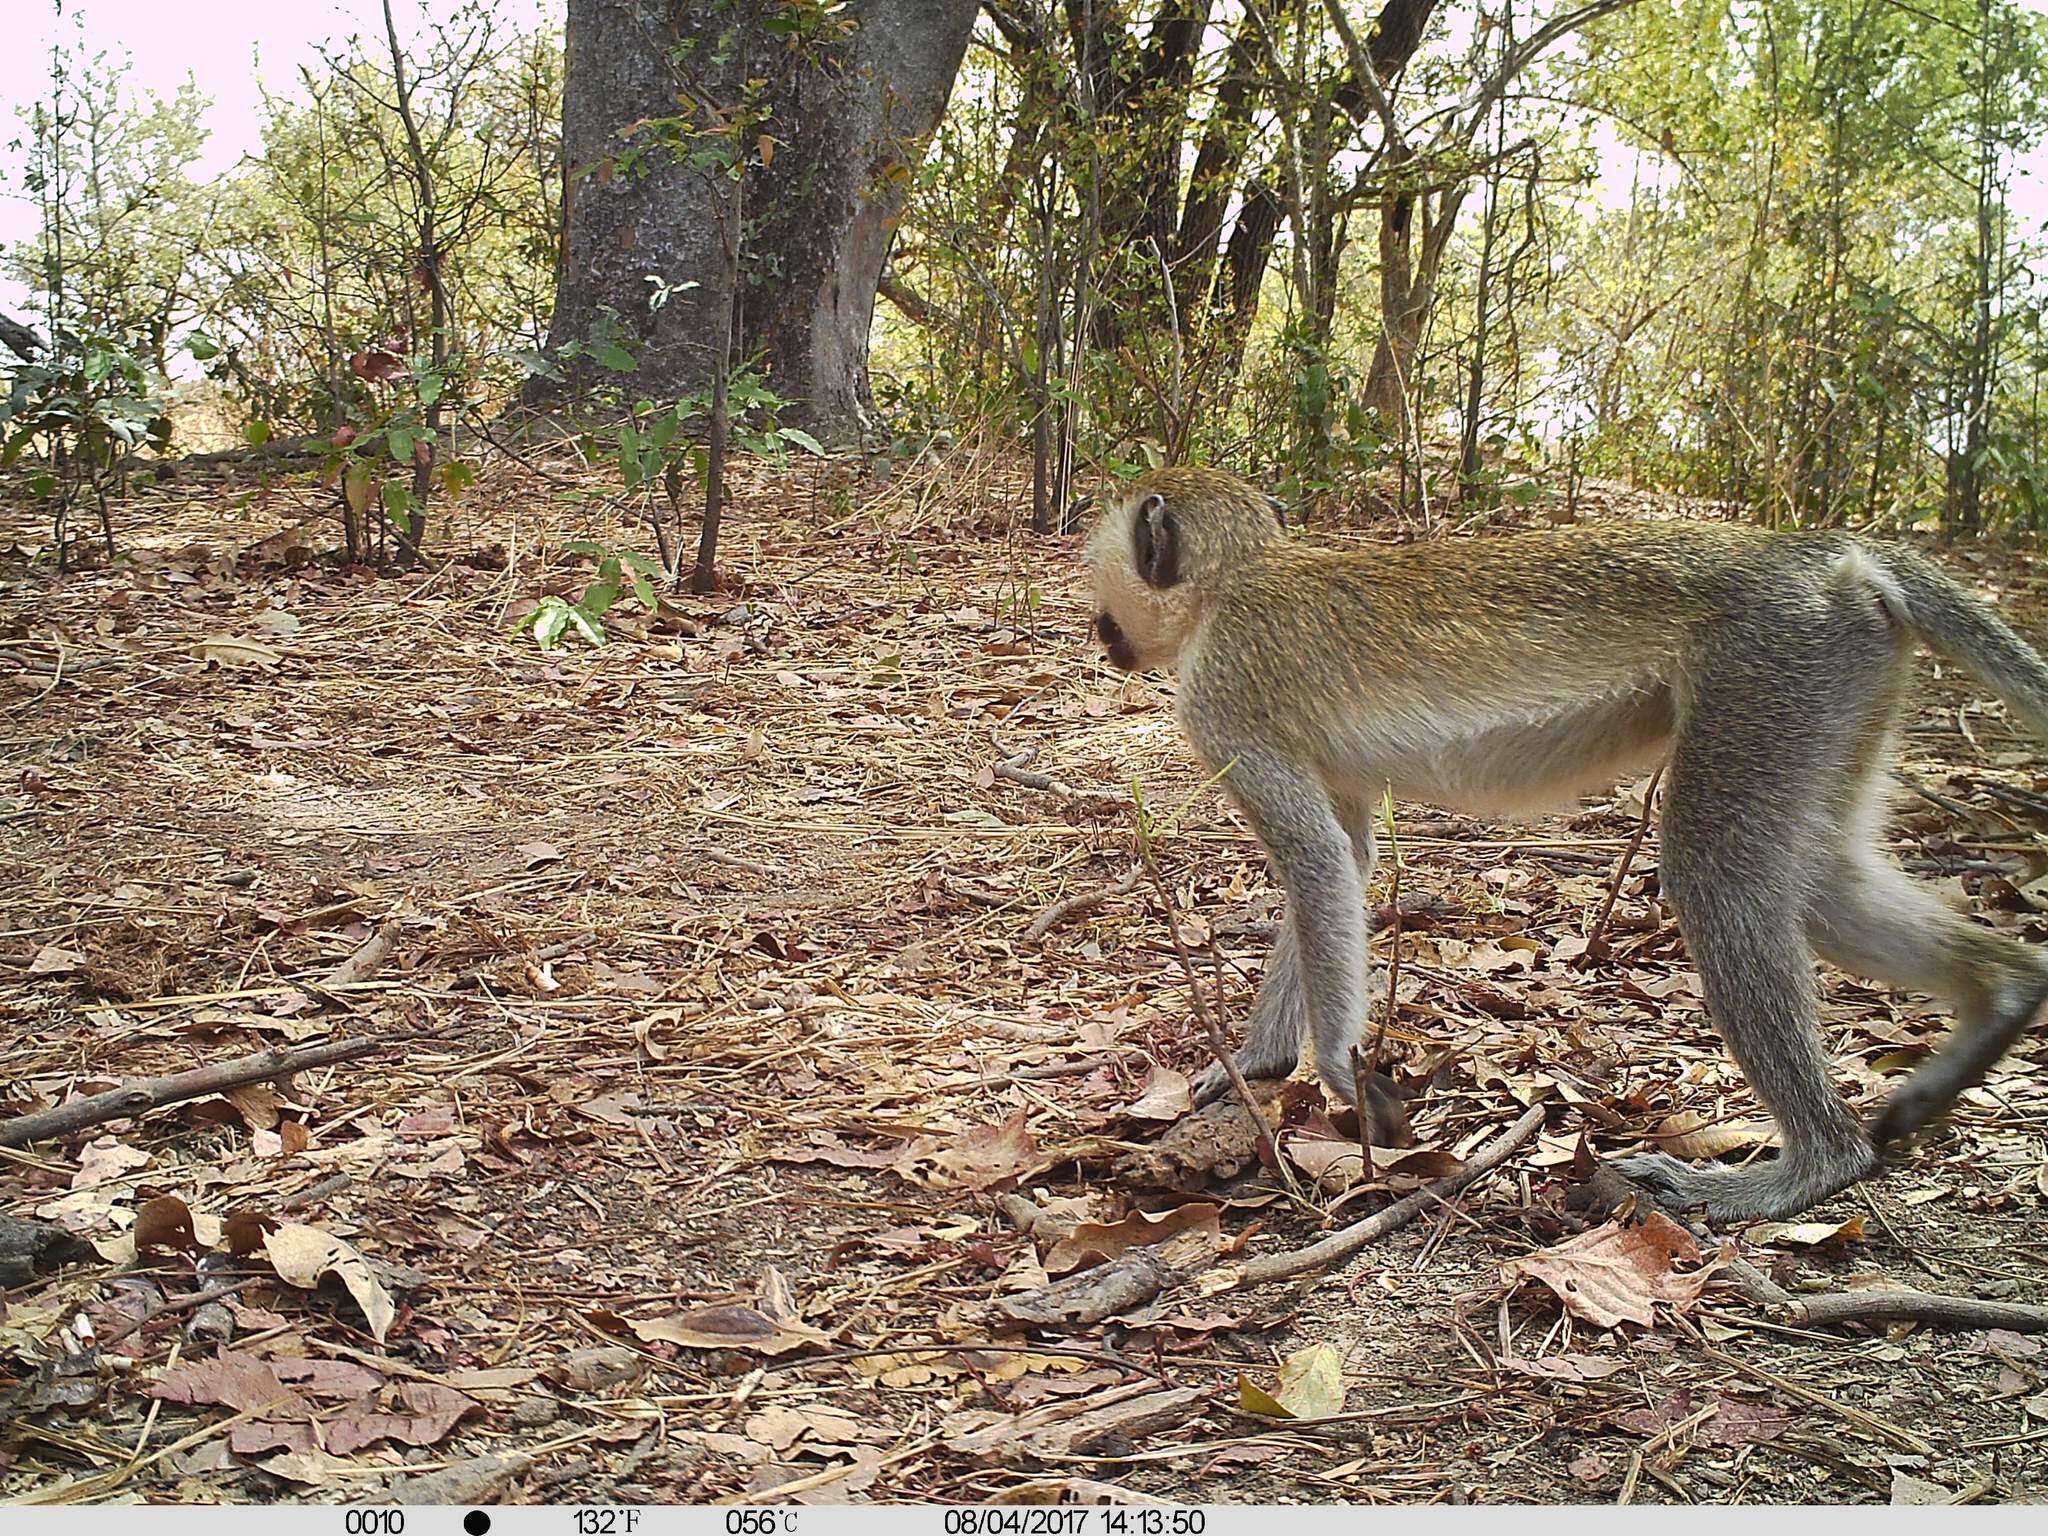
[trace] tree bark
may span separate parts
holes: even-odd
[[[611,169],[630,141],[621,132],[643,119],[673,119],[684,102],[698,131],[716,131],[705,108],[728,109],[742,101],[747,76],[767,80],[765,146],[747,144],[747,205],[760,214],[746,234],[740,269],[749,334],[735,339],[735,358],[764,354],[770,387],[797,404],[791,414],[828,441],[854,440],[872,421],[866,356],[875,296],[915,165],[943,112],[978,11],[978,0],[857,0],[842,13],[852,27],[792,58],[785,43],[758,24],[772,8],[734,0],[569,0],[563,148],[572,178],[565,213],[565,249],[550,340],[554,348],[598,334],[608,310],[639,356],[630,387],[643,394],[676,396],[707,389],[715,367],[718,322],[730,309],[719,218],[724,176],[656,151],[628,174]],[[568,391],[588,390],[605,372],[584,355],[564,368]],[[536,378],[528,396],[538,404],[558,397],[564,385]],[[657,309],[652,277],[671,290]]]

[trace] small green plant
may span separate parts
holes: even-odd
[[[31,494],[51,502],[56,557],[60,570],[68,566],[71,513],[89,502],[96,512],[107,557],[115,552],[107,497],[125,486],[127,456],[145,442],[160,449],[169,443],[170,424],[160,392],[165,382],[141,359],[142,344],[134,338],[57,325],[52,343],[37,359],[14,367],[9,392],[0,403],[0,467],[10,467],[32,450],[45,467],[28,481]]]
[[[417,558],[427,510],[423,484],[438,480],[444,491],[456,494],[474,480],[474,469],[459,460],[434,460],[440,434],[427,420],[447,386],[446,377],[427,355],[403,356],[393,346],[377,345],[353,354],[349,367],[364,387],[349,412],[358,419],[343,425],[329,438],[324,465],[329,483],[339,483],[343,498],[345,544],[351,561],[384,556],[384,530],[395,532],[409,557]]]
[[[637,554],[624,550],[612,550],[592,540],[574,540],[565,545],[566,553],[586,555],[598,560],[597,577],[574,603],[554,594],[542,596],[534,610],[519,620],[519,629],[529,629],[542,650],[553,650],[572,632],[594,647],[608,643],[602,619],[628,591],[649,614],[657,611],[658,599],[653,583],[657,568]]]

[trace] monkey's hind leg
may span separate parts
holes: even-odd
[[[1783,641],[1800,630],[1765,613],[1759,632],[1716,634],[1699,656],[1673,745],[1669,797],[1662,827],[1662,877],[1689,951],[1702,976],[1709,1011],[1753,1091],[1777,1121],[1784,1149],[1776,1159],[1745,1168],[1693,1167],[1663,1152],[1621,1159],[1618,1168],[1681,1209],[1703,1206],[1715,1224],[1792,1216],[1868,1175],[1877,1161],[1871,1142],[1832,1084],[1822,1045],[1806,921],[1813,891],[1840,835],[1828,827],[1888,681],[1893,648],[1882,634],[1807,629],[1797,651]],[[1775,644],[1781,668],[1774,675],[1744,659],[1772,655]]]
[[[1976,925],[1866,845],[1846,851],[1839,881],[1818,897],[1808,928],[1817,950],[1843,969],[1904,989],[1941,997],[1957,1010],[1957,1026],[1943,1047],[1882,1102],[1870,1125],[1878,1148],[1907,1138],[1944,1113],[1960,1092],[1981,1082],[2048,1000],[2048,964],[2024,944]]]

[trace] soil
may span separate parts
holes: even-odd
[[[1258,848],[1180,742],[1167,679],[1115,675],[1094,655],[1074,539],[1020,532],[1029,489],[1002,463],[954,460],[874,482],[845,468],[745,468],[728,524],[724,590],[610,611],[607,644],[542,651],[515,621],[544,592],[576,597],[595,573],[560,553],[568,537],[651,547],[593,476],[494,466],[433,537],[466,559],[393,575],[336,565],[318,485],[180,480],[121,508],[123,559],[59,577],[25,496],[0,502],[0,1117],[139,1078],[336,1033],[390,1037],[368,1058],[0,1153],[0,1214],[57,1221],[97,1249],[5,1292],[0,1322],[0,1496],[259,1501],[397,1496],[443,1470],[499,1501],[1018,1500],[1145,1495],[1194,1502],[2026,1500],[2048,1495],[2048,1334],[1786,1325],[1720,1282],[1640,1324],[1600,1327],[1501,1267],[1598,1225],[1570,1196],[1590,1158],[1690,1126],[1734,1137],[1762,1114],[1718,1044],[1658,887],[1654,830],[1623,876],[1600,958],[1579,954],[1641,814],[1641,784],[1526,828],[1398,806],[1402,916],[1375,940],[1403,969],[1384,1058],[1438,1172],[1539,1103],[1544,1131],[1506,1166],[1338,1268],[1290,1284],[1208,1295],[1195,1280],[1132,1314],[1055,1333],[999,1332],[995,1302],[1040,1284],[1060,1226],[1210,1203],[1228,1263],[1302,1245],[1414,1185],[1290,1193],[1260,1166],[1177,1191],[1134,1187],[1113,1171],[1168,1124],[1129,1110],[1209,1059],[1158,891],[1134,881],[1134,787],[1165,826],[1154,846],[1206,998],[1241,1026],[1279,908]],[[2038,1033],[1890,1171],[1818,1209],[1794,1233],[1727,1234],[1794,1292],[1882,1282],[1987,1299],[2048,1303],[2048,1070]],[[2040,941],[2048,788],[2037,752],[1974,683],[1926,662],[1902,745],[1892,851],[1995,927]],[[337,1452],[339,1396],[308,1411],[331,1432],[253,1450],[230,1398],[165,1395],[166,1373],[233,1355],[362,1365],[385,1412],[410,1382],[463,1393],[459,1421]],[[348,1287],[285,1285],[264,1258],[199,1238],[126,1258],[139,1212],[168,1196],[198,1218],[247,1213],[332,1234],[360,1253],[397,1310],[382,1336]],[[1946,1027],[1927,1003],[1824,972],[1824,1023],[1851,1100],[1874,1100]],[[1311,1423],[1246,1412],[1240,1382],[1273,1391],[1281,1362],[1317,1345],[1335,1353],[1342,1405]],[[1987,543],[1943,556],[2035,635],[2048,633],[2037,558]],[[1099,1408],[1113,1427],[1059,1451],[1021,1430]],[[366,982],[321,984],[390,922],[392,955]],[[1662,517],[1671,504],[1607,487],[1587,515]],[[1183,1406],[1118,1425],[1120,1400],[1191,1387]],[[1362,542],[1415,535],[1420,517],[1313,534]],[[1018,1192],[1052,1217],[1037,1241],[1019,1230]],[[243,1282],[201,1330],[197,1291]],[[1088,893],[1102,898],[1031,936],[1034,918]]]

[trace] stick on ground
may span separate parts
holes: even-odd
[[[132,1117],[156,1108],[315,1067],[357,1059],[388,1048],[391,1037],[368,1036],[289,1047],[276,1047],[193,1070],[129,1082],[112,1090],[0,1122],[0,1147],[18,1147],[117,1119]]]

